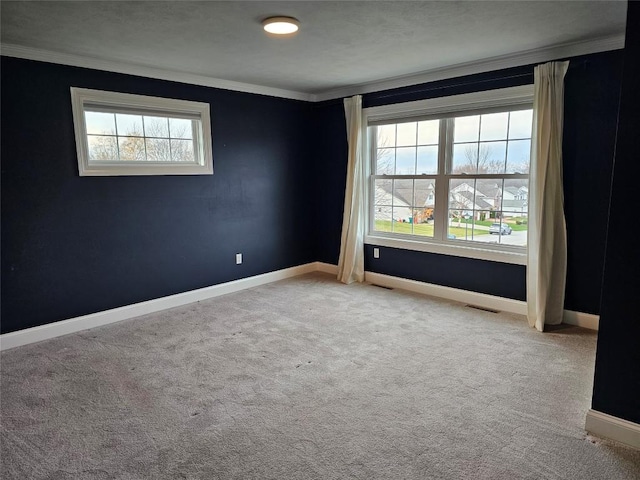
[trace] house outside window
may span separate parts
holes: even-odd
[[[522,264],[526,264],[529,177],[531,141],[533,85],[364,109],[368,158],[368,232],[364,241],[372,244]]]

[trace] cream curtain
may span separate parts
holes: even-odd
[[[529,325],[543,332],[545,324],[555,325],[561,323],[563,318],[567,256],[566,227],[563,206],[562,160],[563,105],[564,77],[570,62],[551,62],[534,67],[534,107],[530,174],[527,285],[527,305]]]
[[[348,141],[348,159],[347,176],[340,251],[338,266],[338,280],[344,283],[360,282],[364,281],[364,178],[362,126],[362,99],[360,94],[344,100],[346,122]]]

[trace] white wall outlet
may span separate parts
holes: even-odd
[[[373,248],[373,257],[377,259],[378,259],[380,255],[379,252],[379,248]]]
[[[237,253],[236,256],[236,264],[238,265],[242,264],[243,259],[242,258],[242,253]]]

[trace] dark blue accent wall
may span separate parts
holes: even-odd
[[[573,58],[565,80],[565,129],[563,147],[565,210],[568,234],[568,267],[565,309],[596,314],[599,310],[605,243],[606,223],[616,130],[619,94],[622,71],[622,51],[616,51]],[[380,258],[374,260],[370,246],[366,249],[365,268],[369,271],[520,300],[526,300],[526,267],[522,266],[391,248],[380,247]],[[364,107],[369,107],[529,84],[533,83],[533,69],[531,65],[367,94],[363,98]],[[346,148],[342,137],[318,147],[323,162],[333,160],[336,170],[342,173],[346,168]],[[327,230],[318,250],[320,260],[337,264],[340,236],[340,228]],[[332,171],[321,177],[324,188],[319,198],[327,198],[335,192],[344,190],[344,176],[337,176]],[[326,104],[324,108],[324,128],[335,131],[345,123],[343,111]],[[325,216],[330,223],[343,212],[339,201],[332,215]],[[335,155],[341,148],[342,158]]]
[[[344,198],[346,183],[348,142],[347,141],[343,99],[314,104],[313,108],[314,118],[314,136],[312,146],[317,172],[315,187],[316,195],[316,203],[315,218],[319,227],[316,231],[315,248],[319,261],[331,264],[338,264],[344,205]]]
[[[640,291],[640,250],[635,239],[635,231],[630,226],[633,222],[638,194],[638,181],[640,177],[640,116],[640,34],[640,2],[628,2],[624,69],[617,138],[607,233],[607,239],[599,330],[596,358],[593,399],[592,406],[596,410],[640,424],[640,316],[638,302]]]
[[[347,160],[347,143],[342,99],[309,103],[139,77],[2,57],[2,234],[2,333],[173,294],[317,260],[334,264],[338,262]],[[73,86],[208,102],[212,109],[214,176],[78,177],[69,90]],[[599,314],[609,195],[623,57],[620,50],[573,59],[566,80],[564,155],[565,206],[569,241],[569,263],[565,305],[568,310]],[[381,258],[375,261],[366,249],[366,268],[370,271],[516,299],[525,300],[525,266],[485,261],[381,247]],[[365,107],[532,83],[532,65],[364,95]],[[235,266],[235,252],[243,252],[245,264]]]
[[[2,270],[2,313],[1,328],[3,333],[87,314],[310,262],[316,260],[313,212],[315,175],[310,147],[311,107],[309,103],[105,72],[3,57],[1,102]],[[213,139],[214,176],[78,177],[69,87],[73,86],[206,102],[210,104]],[[243,252],[244,264],[235,266],[236,252]]]

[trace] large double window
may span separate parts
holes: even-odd
[[[384,245],[517,263],[525,263],[528,222],[528,202],[532,115],[532,86],[524,86],[437,99],[365,109],[369,162],[369,224],[367,242]]]

